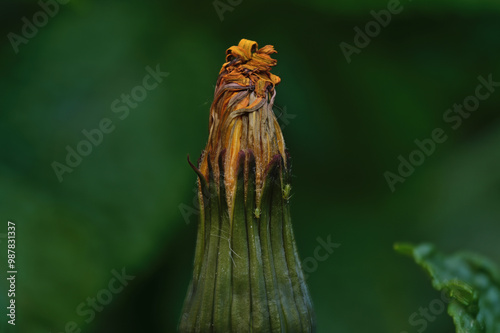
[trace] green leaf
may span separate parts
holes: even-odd
[[[434,245],[428,244],[415,245],[407,244],[395,244],[395,250],[399,252],[413,257],[415,261],[430,274],[434,288],[447,293],[450,299],[448,306],[448,312],[454,321],[458,333],[500,333],[500,271],[492,262],[485,258],[472,253],[463,252],[452,255],[446,255],[438,251]]]

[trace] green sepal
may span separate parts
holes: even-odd
[[[248,239],[246,223],[245,198],[245,153],[241,150],[238,155],[237,168],[237,182],[235,196],[233,204],[233,212],[231,236],[232,256],[233,264],[234,268],[232,276],[232,291],[231,314],[231,332],[245,332],[251,325],[251,302],[249,302],[250,278],[249,245],[247,241],[240,241]]]
[[[271,205],[272,201],[272,196],[273,182],[275,182],[278,175],[279,163],[279,157],[275,156],[267,166],[264,173],[264,181],[262,187],[261,205],[260,209],[261,213],[259,220],[259,234],[262,251],[263,266],[262,267],[264,274],[268,304],[268,308],[271,324],[271,332],[283,332],[286,328],[284,321],[283,307],[281,301],[275,267],[271,242],[271,215],[272,209],[278,209]]]
[[[245,174],[247,175],[247,183],[246,200],[245,215],[248,239],[249,259],[250,267],[249,271],[250,285],[250,297],[252,325],[253,332],[262,332],[264,333],[271,332],[271,325],[268,308],[268,304],[265,279],[263,269],[262,251],[259,233],[259,218],[255,217],[256,201],[256,167],[255,158],[253,152],[249,150],[246,153]]]

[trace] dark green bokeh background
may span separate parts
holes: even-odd
[[[371,20],[370,11],[387,8],[387,1],[336,2],[327,0],[274,2],[244,0],[220,20],[211,1],[143,2],[71,1],[15,54],[6,36],[10,32],[20,34],[23,15],[30,19],[40,8],[35,1],[2,1],[1,18],[0,141],[0,234],[7,231],[7,219],[17,223],[17,330],[7,327],[2,309],[0,330],[22,332],[64,332],[66,323],[74,320],[83,332],[174,332],[191,273],[197,220],[195,215],[187,225],[178,206],[192,206],[196,176],[185,161],[188,152],[196,161],[208,137],[208,114],[216,79],[227,48],[246,38],[276,46],[278,66],[272,71],[282,78],[275,103],[294,117],[284,128],[284,136],[294,161],[292,216],[301,258],[313,257],[320,236],[342,245],[307,278],[317,314],[318,332],[418,332],[407,318],[439,296],[421,269],[392,250],[394,241],[432,241],[448,252],[464,249],[475,250],[499,262],[500,203],[500,88],[454,131],[442,118],[444,111],[474,92],[479,74],[500,81],[500,3],[496,1],[403,1],[403,11],[348,64],[338,46],[342,42],[353,43],[355,25],[361,27]],[[385,171],[397,172],[398,155],[408,156],[416,147],[413,140],[428,138],[433,129],[441,127],[449,138],[392,194],[383,176]],[[80,131],[96,128],[102,118],[111,118],[116,127],[60,184],[51,167],[53,161],[64,163],[67,144],[74,148],[84,137]],[[141,83],[147,66],[157,66],[171,74],[122,122],[110,109],[111,102]],[[123,269],[136,278],[88,323],[74,309],[108,285],[113,270]],[[426,332],[453,332],[452,320],[444,312],[426,327]],[[6,243],[1,237],[1,309],[6,305],[5,279]]]

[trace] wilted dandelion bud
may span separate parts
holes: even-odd
[[[282,132],[272,109],[276,93],[275,88],[281,79],[269,72],[277,61],[269,56],[276,52],[272,46],[266,46],[259,49],[256,42],[242,39],[238,46],[229,47],[225,62],[220,71],[210,112],[208,143],[202,155],[199,168],[194,167],[199,179],[200,220],[198,229],[193,278],[186,297],[179,328],[180,332],[314,332],[314,315],[308,290],[303,275],[292,230],[289,210],[290,182],[290,162],[287,156]]]

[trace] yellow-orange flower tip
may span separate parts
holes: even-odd
[[[256,169],[256,186],[257,202],[259,201],[265,169],[275,155],[279,154],[286,165],[286,156],[284,139],[278,122],[272,110],[276,93],[275,86],[280,82],[280,78],[270,72],[272,67],[278,62],[269,55],[277,52],[270,44],[259,49],[257,43],[250,40],[242,39],[238,45],[230,47],[226,52],[226,60],[220,71],[214,95],[214,100],[210,108],[209,129],[209,138],[201,159],[200,168],[201,173],[208,179],[208,163],[214,168],[215,180],[219,181],[220,169],[224,169],[224,183],[229,207],[231,208],[237,178],[239,151],[251,151],[255,159]],[[223,150],[227,150],[223,157],[219,166],[219,159]]]

